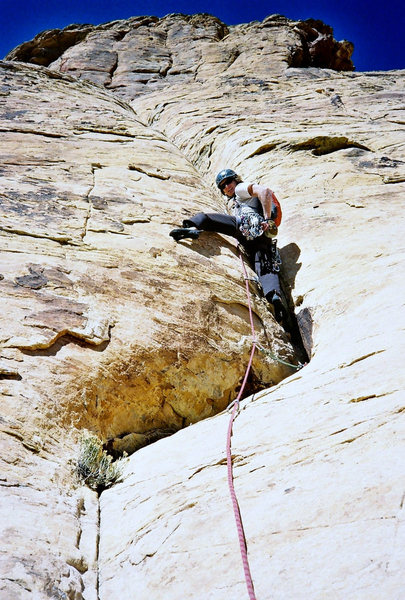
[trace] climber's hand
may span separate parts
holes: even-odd
[[[269,219],[265,219],[261,224],[263,232],[265,232],[267,237],[274,237],[278,234],[278,229],[276,225],[273,220]]]

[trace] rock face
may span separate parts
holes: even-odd
[[[246,591],[226,481],[224,455],[228,413],[220,413],[236,395],[250,354],[251,340],[245,290],[237,251],[232,240],[206,233],[196,242],[173,243],[167,232],[194,211],[224,209],[211,182],[218,169],[231,165],[247,179],[269,184],[282,202],[284,218],[279,237],[285,275],[310,363],[297,374],[273,357],[296,363],[302,357],[278,325],[252,282],[255,326],[260,343],[270,352],[255,354],[248,397],[236,421],[232,443],[236,487],[244,524],[257,598],[401,598],[405,539],[401,456],[404,448],[402,352],[404,324],[401,263],[404,181],[404,73],[350,73],[351,43],[334,41],[331,29],[318,21],[297,23],[276,15],[255,23],[229,27],[209,15],[170,15],[166,18],[140,17],[95,27],[85,25],[44,33],[13,51],[0,66],[2,153],[0,189],[1,230],[1,317],[0,376],[2,407],[2,548],[0,600],[57,598],[106,600],[112,598],[245,598]],[[127,458],[122,482],[98,495],[73,479],[78,437],[84,427],[97,433],[115,451],[133,451],[144,442],[177,431]]]
[[[267,78],[271,68],[273,76],[283,71],[287,65],[297,67],[313,66],[347,71],[354,70],[350,58],[354,46],[348,41],[336,42],[331,28],[319,21],[311,19],[304,22],[295,22],[278,15],[271,16],[261,23],[228,27],[212,15],[169,15],[161,20],[155,17],[137,17],[123,21],[118,21],[98,26],[72,25],[62,30],[45,31],[32,40],[23,44],[8,54],[5,60],[14,60],[38,64],[100,84],[128,100],[143,95],[151,89],[165,90],[176,82],[183,86],[196,81],[203,82],[223,73],[228,78],[254,74],[257,79]]]

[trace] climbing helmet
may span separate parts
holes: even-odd
[[[216,183],[217,187],[221,190],[222,193],[223,187],[223,183],[227,180],[235,180],[239,182],[241,180],[240,179],[236,172],[231,169],[223,169],[217,174],[216,179]]]

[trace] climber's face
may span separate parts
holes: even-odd
[[[232,197],[234,194],[237,183],[235,179],[229,178],[224,180],[221,184],[220,188],[222,192],[223,193],[228,197]]]

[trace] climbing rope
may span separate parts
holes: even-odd
[[[246,584],[249,596],[249,600],[256,600],[248,559],[246,539],[245,535],[239,506],[236,495],[233,478],[233,470],[231,448],[231,441],[233,424],[239,409],[240,400],[244,390],[252,364],[254,355],[256,348],[267,354],[277,361],[290,367],[297,369],[301,369],[304,365],[300,363],[297,366],[287,362],[274,355],[269,351],[262,347],[257,341],[254,327],[251,297],[249,287],[249,280],[243,258],[242,252],[240,252],[240,256],[246,287],[250,322],[252,334],[252,347],[249,360],[241,387],[236,399],[229,405],[228,409],[232,407],[232,411],[228,428],[226,447],[228,483],[237,530]]]
[[[256,600],[248,559],[246,540],[243,528],[242,520],[234,486],[231,449],[231,442],[233,423],[239,408],[239,403],[245,387],[252,364],[254,354],[256,349],[257,343],[254,327],[249,286],[246,270],[243,260],[242,253],[240,257],[244,274],[248,301],[249,315],[252,333],[252,348],[249,360],[241,387],[236,399],[234,401],[228,429],[226,449],[227,463],[228,483],[233,509],[238,535],[241,555],[247,589],[248,590],[249,600]]]

